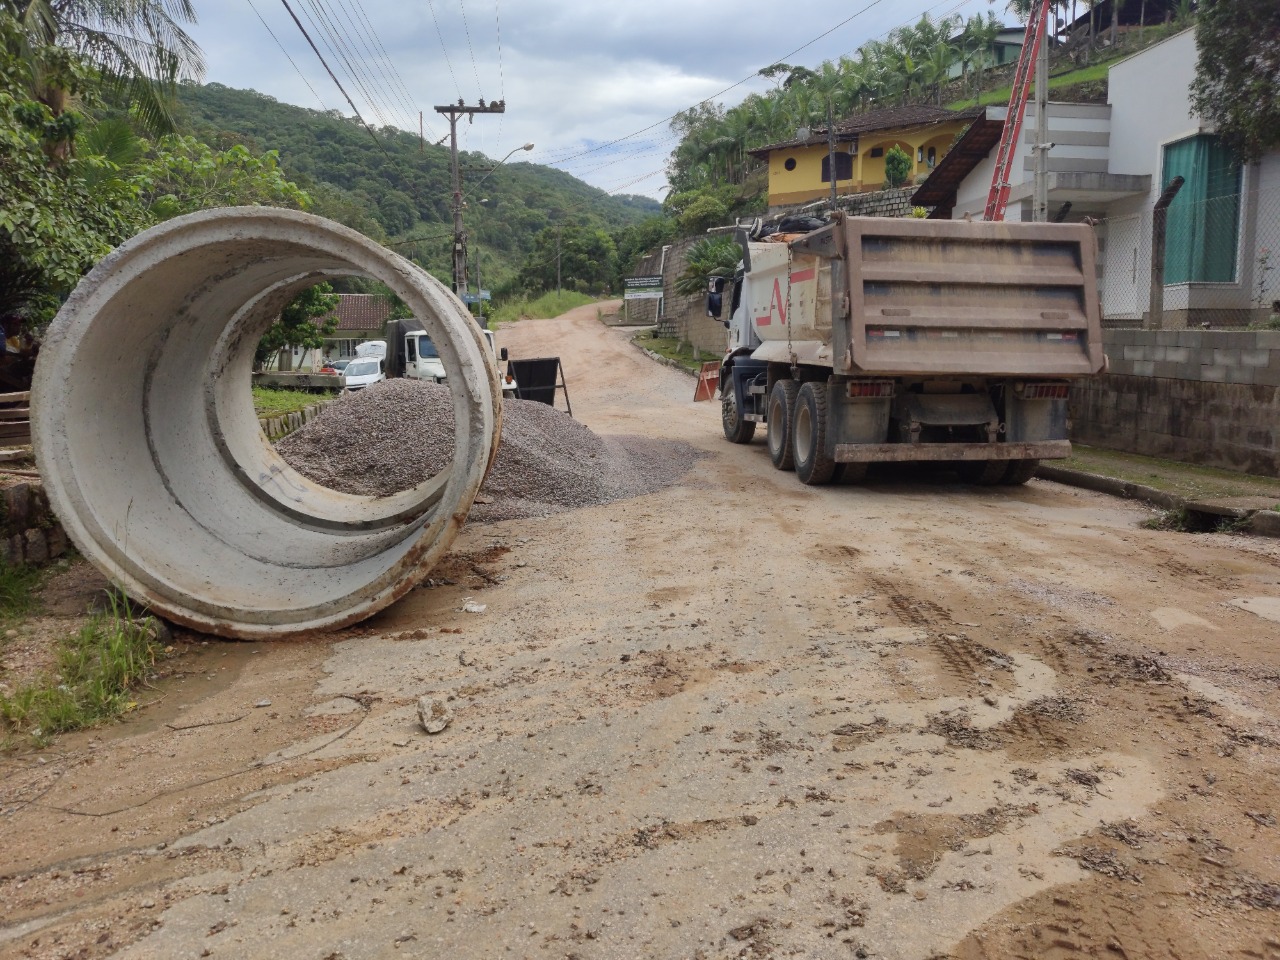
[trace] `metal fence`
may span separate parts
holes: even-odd
[[[1152,210],[1100,220],[1097,225],[1100,251],[1099,279],[1104,325],[1112,328],[1137,327],[1173,329],[1237,329],[1280,325],[1280,187],[1253,190],[1197,201],[1178,195],[1166,211],[1163,281],[1153,292],[1153,273],[1160,273],[1152,259],[1154,219]],[[1159,315],[1151,317],[1153,298]]]

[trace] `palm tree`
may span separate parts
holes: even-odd
[[[159,134],[173,131],[173,94],[178,80],[202,80],[204,69],[200,48],[181,26],[196,22],[196,12],[190,0],[0,0],[0,10],[10,14],[22,25],[27,49],[23,52],[33,67],[34,95],[57,117],[66,110],[75,85],[60,52],[69,51],[98,70],[105,83],[127,99],[140,123],[151,132]]]

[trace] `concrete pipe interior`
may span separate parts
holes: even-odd
[[[36,369],[32,400],[34,449],[55,510],[79,550],[130,595],[170,619],[214,634],[262,639],[350,624],[378,611],[416,584],[452,543],[473,502],[498,441],[500,392],[492,361],[473,320],[456,298],[427,272],[346,227],[304,213],[266,208],[233,208],[201,212],[154,227],[114,251],[83,280],[49,328]],[[255,347],[282,307],[299,292],[325,278],[363,275],[383,282],[403,300],[439,348],[451,391],[455,426],[454,460],[447,471],[384,499],[348,495],[317,485],[284,463],[263,435],[251,401],[251,370]]]

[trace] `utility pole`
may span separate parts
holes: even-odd
[[[836,138],[834,122],[833,100],[829,96],[827,101],[828,139],[828,163],[830,178],[830,199],[832,210],[836,210],[837,196],[836,150]]]
[[[1043,34],[1037,51],[1035,83],[1036,108],[1037,112],[1033,164],[1033,190],[1032,221],[1037,222],[1047,222],[1049,218],[1048,211],[1048,151],[1054,145],[1048,141],[1048,53],[1049,41],[1054,32],[1049,29],[1049,23],[1055,23],[1051,8],[1047,8],[1044,17]]]
[[[487,106],[483,99],[475,106],[467,106],[461,98],[457,104],[433,107],[436,112],[448,117],[450,125],[451,165],[453,189],[454,242],[453,247],[453,291],[457,293],[466,291],[466,237],[463,229],[462,214],[462,194],[456,129],[458,118],[465,115],[471,123],[476,113],[505,113],[505,101],[495,101]]]
[[[557,295],[561,295],[561,228],[557,225],[556,240],[557,283]]]

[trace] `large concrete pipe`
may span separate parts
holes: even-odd
[[[345,227],[304,213],[268,208],[228,208],[197,213],[156,226],[115,250],[83,280],[50,326],[37,364],[32,397],[34,447],[53,507],[79,550],[132,597],[169,619],[214,634],[243,638],[268,638],[349,625],[381,609],[411,589],[447,550],[466,518],[498,442],[500,388],[482,337],[464,307],[442,284],[410,262]],[[453,399],[456,446],[451,468],[407,491],[383,499],[349,495],[320,486],[286,465],[263,436],[252,405],[251,368],[256,344],[285,304],[309,285],[338,276],[365,276],[383,282],[406,303],[440,349]]]

